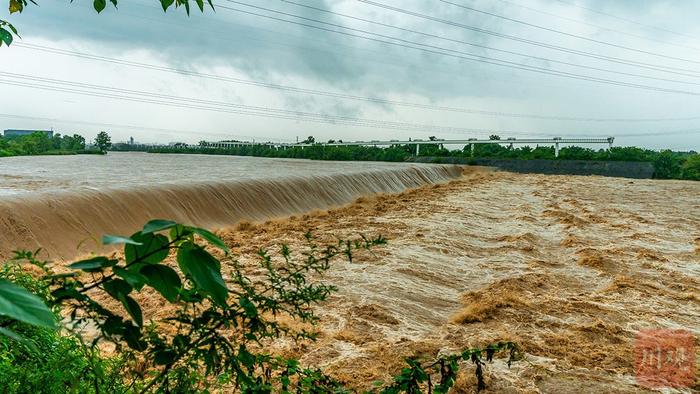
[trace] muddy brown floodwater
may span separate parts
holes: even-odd
[[[261,223],[244,222],[217,231],[243,263],[252,262],[259,247],[271,248],[284,242],[299,250],[305,232],[311,228],[322,243],[363,235],[384,235],[390,243],[355,256],[353,262],[337,261],[322,279],[337,286],[340,290],[317,309],[321,320],[319,340],[302,344],[276,340],[274,351],[300,358],[305,365],[322,367],[328,373],[358,389],[370,388],[374,380],[386,380],[401,370],[404,356],[419,356],[428,359],[467,348],[505,340],[517,342],[527,358],[509,368],[501,357],[485,368],[489,392],[603,393],[645,392],[635,382],[634,341],[637,331],[649,328],[682,328],[694,333],[697,342],[700,326],[700,182],[641,180],[577,176],[525,175],[469,167],[461,178],[458,170],[408,169],[402,184],[366,190],[404,190],[403,184],[425,185],[399,193],[362,197],[345,206]],[[148,289],[141,298],[146,319],[161,317],[169,311],[165,301]],[[471,365],[461,370],[455,392],[474,392],[475,382]],[[367,178],[364,182],[379,182],[390,177],[384,173]],[[328,206],[356,198],[321,199]],[[363,190],[347,179],[344,188],[358,193]]]
[[[487,367],[487,382],[491,392],[644,392],[634,383],[634,338],[638,330],[648,328],[683,328],[700,335],[700,183],[575,176],[527,175],[471,169],[463,178],[440,185],[430,185],[397,194],[363,198],[346,207],[263,224],[244,224],[220,234],[241,255],[253,252],[248,245],[298,244],[305,229],[313,228],[322,238],[349,237],[359,233],[386,235],[389,244],[350,262],[337,262],[324,279],[339,286],[339,292],[317,310],[322,319],[320,340],[298,348],[290,344],[284,350],[310,365],[316,365],[358,388],[369,388],[374,380],[387,379],[401,369],[404,356],[432,356],[501,340],[517,341],[527,358],[509,368],[502,358]],[[471,392],[475,386],[472,367],[465,367],[457,383],[457,392]]]

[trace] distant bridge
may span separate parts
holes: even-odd
[[[293,147],[328,146],[381,146],[404,145],[416,145],[416,155],[420,155],[420,145],[469,145],[473,153],[475,144],[489,144],[512,145],[516,144],[527,145],[553,145],[555,148],[555,157],[559,157],[559,151],[562,144],[566,145],[571,144],[606,144],[610,149],[614,141],[614,137],[601,138],[564,138],[556,137],[548,139],[521,139],[511,138],[498,140],[482,139],[469,139],[447,140],[443,139],[425,140],[418,139],[412,140],[382,140],[343,142],[297,143],[278,143],[230,142],[206,142],[202,147],[215,148],[228,148],[249,145],[265,145],[276,148]]]
[[[330,146],[377,146],[410,145],[416,145],[416,155],[420,155],[420,145],[459,145],[470,146],[473,154],[475,144],[524,145],[552,145],[555,149],[555,157],[558,157],[561,145],[604,144],[611,148],[615,137],[599,138],[567,138],[555,137],[553,138],[526,138],[522,139],[510,138],[497,140],[485,139],[464,139],[450,140],[440,139],[424,140],[420,139],[410,140],[383,140],[340,142],[298,143],[261,142],[239,141],[225,141],[211,142],[205,141],[199,145],[182,144],[168,145],[134,145],[140,148],[213,148],[224,149],[245,146],[266,146],[277,149],[283,149],[293,147]]]

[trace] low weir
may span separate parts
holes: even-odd
[[[427,184],[445,182],[461,176],[461,167],[449,165],[441,166],[436,165],[365,171],[351,174],[342,174],[174,185],[136,186],[125,188],[35,193],[20,196],[3,198],[0,202],[0,260],[11,256],[13,250],[42,248],[46,252],[43,257],[62,260],[101,249],[100,240],[103,234],[129,235],[138,230],[147,221],[153,219],[165,219],[212,228],[231,226],[242,220],[261,221],[288,216],[350,203],[359,197],[380,193],[394,193]]]

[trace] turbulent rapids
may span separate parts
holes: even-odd
[[[335,377],[352,384],[360,392],[372,388],[372,381],[389,379],[403,368],[403,358],[418,356],[426,359],[501,340],[515,341],[525,353],[527,360],[508,367],[503,358],[487,365],[488,393],[644,393],[635,383],[635,338],[640,329],[681,328],[700,335],[700,183],[683,181],[631,180],[590,176],[531,175],[479,170],[470,166],[462,178],[450,182],[364,198],[343,207],[282,220],[223,230],[219,233],[244,264],[256,259],[256,247],[275,248],[283,242],[298,250],[303,244],[303,232],[311,227],[324,243],[360,234],[384,235],[389,243],[372,254],[337,263],[323,277],[340,288],[338,294],[319,308],[322,329],[317,342],[304,347],[278,342],[289,354],[300,358],[304,365],[318,365]],[[475,392],[473,371],[461,372],[455,387],[457,393]]]
[[[218,182],[178,185],[135,186],[103,190],[85,189],[78,191],[42,192],[2,198],[0,205],[0,258],[7,258],[12,250],[42,248],[49,253],[51,258],[71,258],[78,254],[100,248],[98,238],[102,234],[130,234],[151,218],[164,218],[209,227],[230,226],[241,220],[258,221],[298,214],[348,203],[362,196],[380,193],[394,193],[427,184],[444,182],[459,177],[462,170],[453,166],[417,166],[344,174]]]
[[[360,391],[371,389],[371,381],[388,380],[402,370],[405,357],[421,356],[427,359],[498,341],[513,341],[522,348],[527,360],[509,367],[502,358],[489,363],[485,375],[490,392],[580,392],[584,386],[591,392],[643,392],[635,383],[635,338],[640,329],[679,328],[700,335],[700,224],[700,182],[619,179],[599,177],[514,174],[471,167],[370,163],[313,162],[195,156],[111,155],[88,162],[83,158],[37,158],[35,162],[8,161],[6,168],[0,163],[0,209],[0,257],[7,257],[14,248],[44,248],[57,263],[99,248],[98,236],[105,233],[128,235],[151,218],[165,218],[218,229],[218,233],[243,267],[255,267],[259,248],[274,250],[283,243],[302,251],[305,231],[312,229],[321,245],[365,235],[386,237],[388,244],[352,260],[335,262],[322,279],[339,290],[317,309],[319,337],[316,342],[299,344],[290,340],[275,340],[272,352],[300,359],[303,365],[316,366]],[[154,292],[140,294],[144,317],[158,319],[173,312]],[[473,371],[459,374],[455,392],[473,391]],[[150,170],[131,179],[135,166]],[[163,178],[182,183],[164,184]]]

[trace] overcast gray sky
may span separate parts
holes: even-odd
[[[0,47],[0,128],[51,128],[63,133],[79,132],[90,138],[104,128],[118,141],[132,136],[139,142],[160,142],[234,139],[291,140],[313,134],[318,140],[343,139],[455,138],[484,137],[494,133],[507,137],[576,136],[617,136],[616,144],[700,151],[700,2],[683,0],[448,0],[373,0],[374,5],[357,0],[293,0],[314,9],[278,0],[214,0],[216,10],[193,11],[189,19],[181,9],[163,12],[156,0],[121,0],[117,10],[110,6],[99,16],[91,9],[91,1],[43,1],[27,7],[23,14],[9,16],[4,6],[0,18],[14,23],[23,38],[10,48]],[[363,21],[321,11],[326,10],[383,24]],[[325,30],[289,23],[283,20],[320,27]]]

